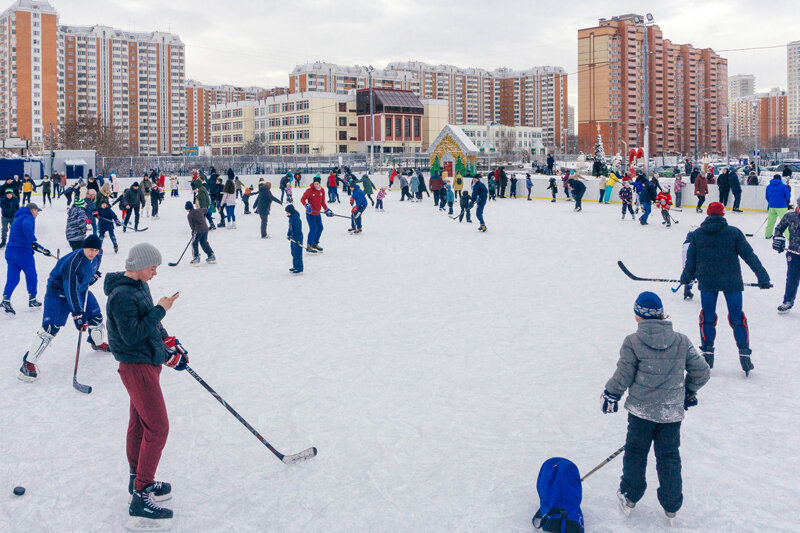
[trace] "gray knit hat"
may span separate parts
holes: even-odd
[[[162,264],[162,256],[156,247],[148,243],[139,243],[131,248],[125,263],[125,270],[133,272],[143,270],[150,267]]]

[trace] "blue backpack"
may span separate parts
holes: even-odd
[[[537,490],[540,501],[540,507],[532,519],[533,526],[544,531],[555,533],[584,533],[584,521],[580,505],[582,498],[582,489],[580,476],[577,466],[572,462],[566,459],[557,457],[546,460],[540,470],[537,481]]]

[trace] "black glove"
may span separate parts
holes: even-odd
[[[685,395],[684,405],[684,409],[687,410],[691,407],[698,405],[698,401],[696,396],[696,392],[692,392],[687,389]]]
[[[89,283],[90,286],[97,282],[102,276],[102,274],[100,271],[96,271]]]
[[[773,236],[772,248],[780,254],[785,250],[786,240],[784,236],[780,234]]]
[[[622,395],[613,394],[606,390],[605,389],[601,397],[602,409],[603,413],[607,414],[614,413],[618,411],[618,403]]]
[[[761,289],[768,289],[772,288],[772,284],[770,282],[769,278],[765,278],[767,279],[759,279],[758,282],[758,287]]]
[[[36,242],[35,242],[33,243],[32,244],[32,248],[34,252],[39,252],[48,257],[52,255],[51,252]]]

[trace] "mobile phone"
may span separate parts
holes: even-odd
[[[180,291],[178,291],[172,295],[172,298],[175,298],[180,295]]]

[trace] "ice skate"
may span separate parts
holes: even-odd
[[[167,501],[172,498],[171,491],[171,484],[166,482],[156,481],[147,487],[145,490],[149,490],[154,501],[159,502]],[[131,468],[129,468],[129,480],[128,491],[131,496],[133,495],[135,488],[136,472]]]
[[[127,529],[134,531],[145,531],[166,530],[170,528],[173,515],[171,510],[161,507],[157,503],[154,497],[153,488],[155,484],[151,484],[143,490],[139,491],[133,491],[131,502],[129,508],[129,519],[126,525]]]
[[[312,245],[308,245],[305,250],[309,253],[317,253],[317,251]]]
[[[746,377],[748,377],[750,371],[754,369],[754,366],[751,360],[751,355],[752,351],[749,349],[740,349],[739,360],[740,358],[740,364],[742,369],[745,373]]]
[[[320,243],[315,243],[311,245],[313,248],[319,252],[322,252],[323,250],[323,248],[318,244]]]
[[[42,303],[38,301],[34,295],[29,294],[29,300],[28,304],[29,308],[37,308],[42,306]]]
[[[676,525],[676,512],[670,512],[665,510],[665,515],[667,519],[668,523],[669,526],[672,527]]]
[[[713,369],[714,363],[714,347],[707,347],[701,346],[700,351],[701,349],[701,354],[708,364],[709,368]]]
[[[793,306],[793,302],[783,302],[777,309],[779,314],[786,314],[790,311]]]
[[[12,317],[16,314],[11,304],[8,296],[4,295],[0,306],[2,306],[4,312],[7,316]]]
[[[617,494],[620,510],[624,513],[626,517],[630,516],[631,512],[635,507],[635,503],[627,498],[622,492],[618,490]]]
[[[38,369],[35,364],[26,361],[25,358],[28,354],[27,351],[24,358],[23,356],[23,362],[18,375],[18,379],[25,382],[32,382],[36,380],[38,376]]]
[[[200,263],[200,259],[199,256],[195,256],[190,262],[190,265],[197,265]]]
[[[216,263],[216,259],[214,254],[211,254],[211,255],[207,257],[206,262],[210,264],[214,264]]]
[[[290,268],[289,271],[291,273],[296,275],[301,274],[302,274],[303,271],[302,270],[298,270],[294,268]]]
[[[113,249],[114,251],[114,253],[118,253],[119,249],[118,245],[114,245]]]

